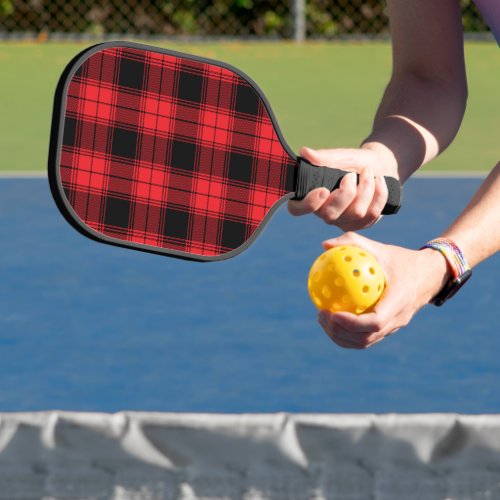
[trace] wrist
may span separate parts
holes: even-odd
[[[445,257],[441,253],[429,248],[424,248],[418,251],[423,260],[418,268],[426,270],[423,276],[425,282],[423,286],[425,291],[425,303],[429,302],[439,293],[452,277],[452,273]]]
[[[368,140],[361,145],[361,149],[368,150],[376,153],[380,160],[380,163],[383,167],[383,171],[380,173],[399,179],[398,165],[397,160],[393,152],[387,146],[380,142],[372,141]]]

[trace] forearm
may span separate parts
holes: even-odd
[[[394,75],[387,88],[375,118],[372,132],[363,144],[364,148],[377,149],[385,158],[403,183],[416,169],[434,158],[451,143],[459,129],[465,109],[467,92],[465,83],[451,83],[436,81],[427,81],[419,76],[408,74]]]
[[[403,2],[396,0],[387,0],[391,28],[393,69],[392,76],[375,117],[372,133],[364,142],[364,148],[376,149],[382,157],[400,177],[403,182],[420,166],[433,158],[447,147],[456,135],[465,110],[467,92],[460,7],[459,0],[407,0]]]
[[[499,162],[482,184],[468,205],[455,221],[442,233],[441,237],[449,238],[460,248],[470,266],[473,267],[500,250],[500,164]],[[445,259],[441,253],[431,249],[427,248],[419,251],[424,262],[421,267],[426,271],[422,274],[421,293],[426,303],[437,294],[452,276],[451,271]]]
[[[442,235],[454,241],[461,249],[470,265],[473,267],[500,250],[500,161],[490,173],[463,212]]]

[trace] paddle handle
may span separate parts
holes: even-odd
[[[338,188],[343,177],[349,173],[339,169],[323,166],[315,166],[306,160],[298,157],[299,165],[297,170],[295,195],[293,199],[298,200],[302,200],[311,190],[321,187],[325,187],[331,191]],[[383,215],[394,214],[399,210],[401,205],[402,193],[402,186],[396,178],[384,176],[388,190],[388,197],[387,202],[382,212]],[[357,182],[359,182],[359,176],[357,173]]]

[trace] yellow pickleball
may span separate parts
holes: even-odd
[[[377,302],[382,294],[385,287],[385,279],[383,269],[375,257],[365,250],[355,246],[342,246],[329,249],[317,258],[310,270],[308,278],[308,290],[314,304],[320,309],[326,309],[332,312],[346,311],[358,314],[368,312]]]

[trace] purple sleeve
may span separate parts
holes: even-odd
[[[500,0],[474,0],[477,6],[481,12],[486,22],[489,26],[498,44],[500,45]]]

